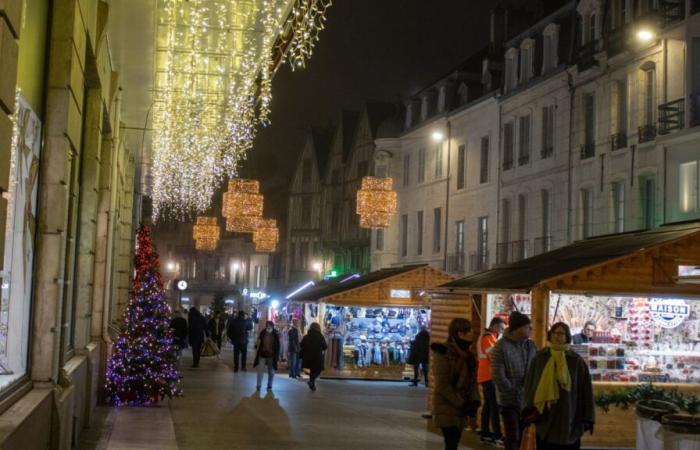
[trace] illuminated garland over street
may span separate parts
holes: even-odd
[[[277,244],[279,240],[279,232],[275,219],[262,219],[253,233],[253,240],[256,246],[256,252],[275,252]]]
[[[297,67],[305,67],[307,60],[311,58],[314,46],[319,40],[319,34],[325,28],[326,12],[327,8],[333,3],[329,0],[298,0],[294,7],[292,12],[293,28],[293,35],[287,55],[292,71]]]
[[[220,228],[216,217],[198,217],[194,226],[193,227],[193,238],[195,241],[195,250],[212,251],[216,249],[220,238]]]
[[[222,211],[222,216],[226,218],[226,230],[232,232],[249,233],[253,233],[262,219],[264,198],[259,192],[259,183],[257,180],[243,179],[234,179],[229,181],[228,187],[228,191],[223,194]]]

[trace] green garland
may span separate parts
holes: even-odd
[[[650,383],[635,386],[606,392],[599,394],[595,397],[595,402],[603,411],[607,413],[612,405],[622,409],[627,409],[641,400],[659,400],[669,402],[674,404],[682,410],[692,414],[700,413],[700,398],[693,394],[679,392],[677,389],[669,390],[658,388]]]

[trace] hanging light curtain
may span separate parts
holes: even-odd
[[[195,246],[196,250],[208,251],[212,251],[216,249],[220,236],[220,228],[216,217],[198,217],[194,226],[193,227],[193,238],[195,242]]]
[[[259,183],[257,180],[245,179],[234,179],[229,181],[228,190],[223,196],[222,209],[222,216],[226,218],[226,230],[231,232],[250,233],[254,232],[262,218],[264,197],[259,192]]]
[[[396,213],[397,205],[397,194],[392,189],[393,180],[389,177],[383,178],[367,176],[362,179],[361,189],[357,193],[357,213],[360,217],[360,227],[365,228],[389,228],[391,216]]]
[[[261,252],[274,252],[279,241],[279,231],[277,227],[275,219],[261,219],[256,229],[253,234],[253,240],[256,246],[256,251]]]

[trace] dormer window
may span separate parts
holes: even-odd
[[[517,87],[518,79],[518,62],[519,50],[516,48],[511,48],[506,52],[506,56],[505,61],[506,61],[505,76],[505,93],[509,92],[513,90]]]
[[[421,111],[420,115],[421,121],[423,121],[427,119],[428,115],[429,103],[429,99],[427,95],[423,95],[421,98]]]
[[[408,129],[412,127],[413,121],[413,116],[415,113],[412,102],[408,102],[406,105],[405,120],[405,124],[404,129]]]
[[[461,83],[458,89],[458,93],[460,104],[461,105],[465,105],[468,101],[468,89],[466,85],[467,84]]]
[[[556,68],[559,64],[558,59],[559,26],[560,25],[555,24],[549,24],[543,32],[543,63],[542,72],[546,73]]]
[[[597,41],[597,15],[593,12],[589,17],[588,21],[587,34],[587,43],[591,43]]]
[[[445,111],[446,107],[446,94],[447,88],[445,85],[441,85],[438,91],[438,95],[437,106],[438,113],[441,113]]]
[[[533,68],[535,45],[535,41],[532,39],[525,39],[521,45],[521,53],[520,76],[520,83],[525,83],[530,80],[533,76]]]

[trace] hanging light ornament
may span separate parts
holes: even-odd
[[[253,240],[256,246],[256,252],[274,252],[279,241],[279,232],[275,219],[261,219],[253,234]]]
[[[292,10],[292,37],[286,57],[290,63],[290,68],[293,70],[298,67],[305,67],[307,62],[311,57],[315,46],[319,39],[319,34],[325,27],[326,15],[326,11],[332,4],[332,0],[298,0]]]
[[[397,206],[397,196],[396,192],[392,190],[393,179],[389,177],[382,178],[367,176],[362,179],[361,189],[357,193],[357,213],[360,217],[360,227],[365,228],[389,228],[391,216],[396,212]]]
[[[193,238],[195,242],[195,246],[196,250],[209,251],[215,250],[218,244],[220,237],[220,228],[216,217],[197,217],[195,225],[193,227]]]
[[[228,191],[223,194],[222,210],[222,214],[226,219],[226,231],[245,233],[253,233],[262,219],[264,197],[259,192],[259,182],[256,180],[244,179],[231,179],[228,185]]]

